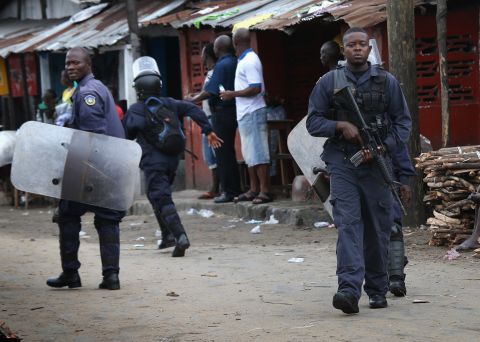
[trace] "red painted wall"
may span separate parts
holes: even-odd
[[[450,146],[480,144],[480,126],[479,77],[479,56],[478,52],[479,32],[479,8],[477,4],[463,9],[449,9],[447,21],[448,74],[449,78],[450,95],[451,137]],[[439,148],[441,144],[441,95],[438,62],[437,36],[436,29],[435,14],[433,11],[423,15],[416,15],[416,30],[417,78],[417,85],[420,125],[420,132],[431,140],[432,144],[435,149]]]

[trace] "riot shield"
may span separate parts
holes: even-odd
[[[116,210],[126,210],[132,205],[139,171],[139,163],[141,155],[141,148],[137,143],[124,139],[31,121],[22,125],[18,131],[12,166],[11,177],[12,183],[16,188],[24,191]]]
[[[7,165],[12,163],[13,156],[15,145],[16,135],[16,131],[0,131],[0,167]]]
[[[321,170],[318,173],[317,170],[325,168],[325,164],[320,157],[323,151],[323,146],[327,139],[325,138],[314,137],[309,134],[306,127],[307,116],[305,116],[292,130],[289,135],[287,141],[288,148],[293,158],[296,162],[309,183],[310,183],[322,201],[325,209],[332,218],[332,207],[330,203],[329,186],[325,180]]]

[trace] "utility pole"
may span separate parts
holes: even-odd
[[[137,12],[136,5],[136,0],[126,0],[126,5],[127,15],[129,30],[129,41],[132,48],[132,54],[133,60],[137,59],[140,55],[140,48],[139,29]]]
[[[436,17],[437,33],[437,40],[439,56],[439,67],[441,86],[441,105],[442,139],[442,147],[448,147],[450,140],[450,120],[449,93],[448,76],[447,69],[448,71],[447,53],[448,55],[447,46],[447,0],[438,0],[437,3]]]
[[[412,132],[410,137],[409,146],[410,154],[412,158],[417,157],[421,152],[417,98],[416,83],[416,69],[414,7],[414,0],[388,0],[387,5],[387,23],[388,37],[389,59],[389,71],[399,80],[406,98],[407,104],[411,114],[412,122]],[[412,182],[412,202],[405,220],[406,225],[419,225],[425,221],[425,214],[423,200],[423,178],[420,171]]]

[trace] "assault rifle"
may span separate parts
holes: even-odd
[[[363,162],[364,158],[365,150],[367,150],[380,170],[385,182],[388,184],[394,197],[399,204],[405,216],[407,213],[399,196],[395,185],[400,184],[394,181],[383,154],[386,150],[384,146],[380,135],[378,129],[375,124],[370,127],[367,125],[348,85],[337,92],[336,95],[348,101],[354,111],[361,126],[360,128],[360,132],[364,145],[361,150],[351,157],[350,160],[355,167],[359,166]]]

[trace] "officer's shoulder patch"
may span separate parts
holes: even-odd
[[[87,105],[92,106],[96,104],[96,97],[93,95],[89,95],[91,94],[84,96],[84,101]]]

